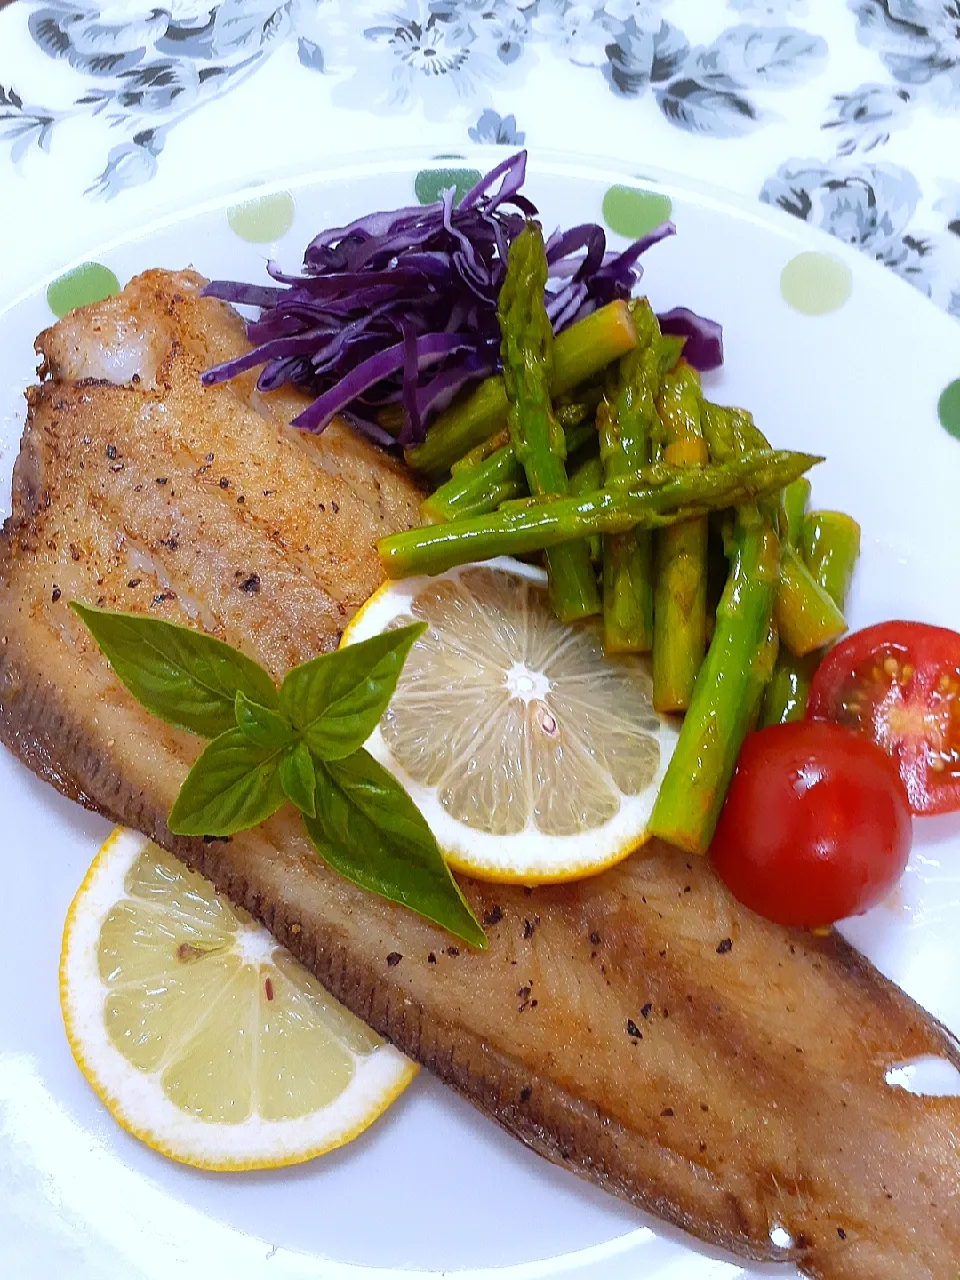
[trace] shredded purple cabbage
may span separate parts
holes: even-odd
[[[658,319],[662,333],[683,337],[685,341],[683,349],[683,357],[692,366],[702,372],[719,368],[723,362],[722,325],[683,307],[676,307],[667,312],[658,314]]]
[[[537,209],[521,192],[527,156],[522,150],[494,168],[456,203],[451,189],[437,203],[369,214],[347,225],[323,232],[306,248],[302,275],[285,275],[273,261],[266,263],[274,287],[215,280],[203,292],[232,304],[259,307],[259,317],[246,325],[253,350],[203,373],[204,386],[218,383],[262,365],[256,386],[266,392],[290,382],[314,395],[312,404],[294,420],[294,425],[317,434],[339,413],[370,440],[407,447],[423,440],[430,416],[442,410],[465,385],[498,370],[500,335],[496,309],[510,243]],[[554,233],[545,243],[549,272],[545,303],[555,333],[611,301],[629,298],[641,275],[640,255],[676,229],[667,221],[619,254],[607,250],[605,233],[598,224],[586,224]],[[722,363],[721,327],[682,307],[661,316],[664,331],[685,336],[684,356],[701,371]],[[376,421],[387,406],[399,406],[404,421],[395,437]]]

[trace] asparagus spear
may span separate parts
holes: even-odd
[[[633,528],[658,528],[714,510],[749,503],[760,495],[777,492],[822,459],[809,454],[763,450],[736,458],[720,467],[680,468],[661,463],[650,466],[634,477],[583,496],[534,500],[519,509],[498,511],[489,515],[409,530],[380,540],[378,550],[387,577],[400,578],[422,573],[437,574],[462,563],[504,555],[522,555],[597,534],[621,533]]]
[[[502,429],[477,445],[453,464],[450,469],[453,476],[463,471],[472,469],[480,465],[496,452],[509,444],[509,433],[505,425]]]
[[[802,718],[816,656],[797,657],[784,648],[779,652],[770,681],[763,693],[759,718],[760,728]],[[782,512],[785,523],[787,541],[794,546],[798,544],[810,493],[810,483],[803,477],[784,489],[782,497]]]
[[[840,512],[818,511],[803,517],[798,538],[807,567],[820,587],[824,589],[842,612],[860,547],[860,526],[850,517]],[[798,658],[786,652],[780,655],[772,680],[765,693],[761,720],[764,725],[783,723],[800,719],[804,716],[811,679],[823,656],[822,649]]]
[[[776,605],[776,619],[782,643],[796,656],[801,657],[835,641],[846,629],[843,613],[824,588],[817,583],[795,548],[786,542],[782,549],[779,587]]]
[[[608,481],[634,473],[651,461],[652,439],[661,432],[655,399],[660,381],[659,323],[646,299],[630,305],[637,329],[639,346],[620,359],[616,384],[597,410],[597,424],[604,477]],[[607,652],[648,652],[653,644],[653,541],[649,531],[633,531],[622,535],[609,535],[603,539],[603,601],[604,647]]]
[[[436,523],[482,515],[495,510],[503,503],[527,495],[527,484],[523,470],[511,445],[506,445],[472,468],[455,472],[448,481],[423,500],[420,507],[421,519],[425,524]]]
[[[659,368],[661,376],[673,370],[680,358],[685,344],[685,339],[675,335],[665,335],[661,334],[659,346],[660,355]]]
[[[447,471],[455,461],[502,427],[507,418],[507,394],[502,377],[492,377],[479,384],[437,417],[422,444],[407,451],[406,459],[411,468],[437,476]],[[586,381],[638,344],[636,330],[626,302],[618,301],[605,306],[558,334],[555,344],[551,392],[559,396]]]
[[[781,583],[778,591],[776,618],[780,639],[785,647],[796,656],[801,656],[837,639],[846,630],[842,614],[825,590],[818,585],[800,556],[787,544],[781,559]],[[769,446],[765,436],[756,427],[749,412],[704,403],[703,427],[713,460],[722,461],[743,451]],[[781,519],[780,504],[771,497],[765,501],[764,510],[777,530],[787,526],[787,518]]]
[[[503,378],[508,400],[507,424],[516,459],[522,466],[531,496],[566,496],[569,484],[565,470],[566,446],[563,431],[554,417],[550,397],[553,368],[554,335],[543,301],[548,269],[541,231],[537,224],[529,221],[509,247],[505,277],[498,300]],[[551,605],[562,621],[572,621],[599,612],[600,600],[585,541],[549,549],[546,557]]]
[[[847,514],[831,511],[817,511],[806,516],[803,522],[800,543],[806,564],[818,582],[841,608],[844,604],[860,549],[860,526]]]
[[[740,509],[733,536],[732,568],[718,608],[714,635],[698,676],[676,748],[668,766],[650,817],[649,832],[690,852],[705,853],[709,845],[742,742],[752,723],[764,682],[769,676],[773,638],[772,623],[779,568],[779,544],[771,525],[754,504]]]
[[[528,492],[526,478],[511,443],[507,443],[471,467],[458,467],[447,482],[440,486],[421,503],[420,511],[423,523],[433,523],[485,514],[495,510],[505,502],[525,496]],[[569,427],[564,433],[568,456],[597,436],[592,424],[585,423]]]
[[[600,457],[597,452],[584,450],[581,460],[571,459],[569,486],[570,495],[575,497],[594,492],[603,487],[603,471]],[[598,535],[592,535],[588,540],[591,562],[597,564],[602,560],[602,538]]]
[[[663,529],[657,535],[657,559],[652,666],[654,707],[660,711],[684,711],[688,707],[706,648],[707,614],[706,610],[708,517],[702,517]],[[682,361],[675,371],[664,377],[657,403],[667,442],[665,460],[676,464],[703,466],[708,462],[707,447],[703,438],[700,420],[700,389],[698,375]]]
[[[811,484],[805,476],[784,489],[782,497],[782,509],[785,520],[785,528],[780,531],[793,546],[799,546],[803,521],[806,513],[811,491]]]

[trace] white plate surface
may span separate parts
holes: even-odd
[[[348,1149],[300,1168],[266,1174],[205,1175],[168,1163],[120,1131],[75,1070],[62,1030],[56,991],[60,932],[67,905],[108,826],[56,796],[5,753],[0,753],[6,873],[6,921],[0,938],[5,1012],[0,1029],[0,1274],[13,1279],[62,1276],[75,1280],[275,1277],[382,1277],[402,1272],[431,1275],[687,1280],[794,1275],[789,1267],[751,1268],[707,1252],[536,1157],[423,1074],[381,1121]],[[938,425],[937,402],[942,389],[960,375],[960,330],[898,279],[791,219],[647,175],[541,155],[531,159],[526,190],[539,205],[547,227],[600,219],[603,194],[613,182],[640,185],[669,195],[679,234],[647,255],[644,285],[658,309],[684,303],[723,321],[727,366],[704,381],[713,398],[747,405],[775,444],[821,451],[829,460],[813,474],[815,504],[845,508],[862,522],[864,550],[849,613],[854,627],[890,617],[909,617],[960,628],[960,444]],[[294,224],[277,244],[252,246],[229,230],[223,201],[88,253],[123,281],[144,267],[193,265],[207,275],[260,280],[268,253],[293,269],[312,234],[369,210],[413,202],[414,177],[429,159],[396,155],[281,184],[295,196]],[[947,818],[918,822],[911,865],[895,898],[843,930],[878,966],[957,1033],[960,1020],[960,820]],[[9,478],[23,421],[22,391],[34,374],[33,335],[52,322],[44,282],[0,315],[0,511],[9,512]],[[811,318],[789,309],[779,293],[780,270],[800,251],[838,253],[852,272],[851,298],[834,313]],[[491,149],[455,163],[488,168]],[[51,278],[64,267],[50,258]]]

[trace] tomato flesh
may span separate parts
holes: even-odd
[[[852,634],[827,654],[814,676],[807,705],[807,717],[832,721],[874,740],[895,761],[906,788],[912,811],[918,814],[942,813],[960,808],[960,634],[946,629],[911,622],[886,622]]]
[[[829,722],[801,721],[764,729],[746,738],[709,852],[718,874],[737,899],[758,914],[783,925],[811,928],[864,912],[887,895],[901,877],[909,855],[912,831],[908,802],[899,774],[887,755],[867,739]]]

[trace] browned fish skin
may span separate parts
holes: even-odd
[[[533,891],[465,882],[466,893],[488,925],[489,950],[475,954],[416,917],[354,888],[318,865],[295,818],[283,813],[255,832],[212,843],[171,837],[163,820],[200,743],[148,717],[126,694],[66,606],[74,598],[204,626],[281,674],[290,664],[335,642],[338,629],[379,578],[372,539],[416,518],[416,492],[394,467],[350,440],[347,480],[320,466],[277,423],[247,407],[248,384],[199,393],[194,377],[213,341],[238,350],[243,339],[229,311],[195,297],[196,278],[148,272],[123,294],[160,351],[154,385],[113,386],[53,379],[34,391],[0,561],[0,736],[29,766],[70,796],[156,838],[257,916],[350,1009],[542,1154],[706,1240],[756,1259],[790,1258],[819,1280],[956,1280],[960,1246],[960,1098],[917,1098],[884,1084],[885,1068],[927,1053],[960,1063],[956,1041],[838,939],[790,934],[749,915],[730,899],[704,862],[658,848],[590,881]],[[67,337],[58,325],[41,343],[51,373],[79,370],[63,354]],[[95,340],[96,308],[71,318],[70,351]],[[793,1250],[776,1250],[768,1236],[776,1223],[791,1233]],[[320,444],[336,458],[336,434]]]

